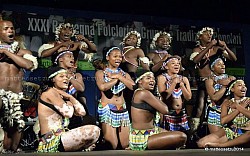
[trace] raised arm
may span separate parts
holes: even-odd
[[[142,49],[141,48],[137,48],[136,50],[137,54],[137,58],[139,59],[139,63],[143,69],[147,70],[151,70],[149,68],[149,61],[148,57],[146,57]]]
[[[200,47],[197,47],[193,49],[193,53],[191,54],[190,59],[191,60],[195,63],[199,63],[205,55],[207,53],[208,53],[211,48],[215,45],[216,45],[217,41],[216,40],[212,40],[205,49],[201,50]]]
[[[20,49],[17,54],[14,53],[6,49],[0,49],[0,53],[4,53],[7,56],[13,61],[20,67],[25,69],[30,70],[37,68],[37,62],[36,57],[32,56],[32,55],[31,51],[24,49]],[[26,57],[29,56],[28,58]]]
[[[170,97],[171,93],[170,96],[166,91],[167,87],[166,89],[166,79],[163,75],[159,75],[157,78],[157,82],[159,93],[160,93],[162,97],[166,98],[166,99]]]
[[[230,100],[226,100],[222,103],[221,108],[221,124],[223,125],[228,123],[232,121],[240,112],[236,109],[235,109],[230,113],[228,113],[228,109],[231,108],[235,108],[236,105],[238,105]]]
[[[67,115],[67,109],[68,108],[69,110],[68,111],[72,111],[71,110],[73,107],[72,115],[71,112],[70,113],[68,117],[72,117],[73,113],[78,116],[82,116],[86,115],[86,112],[82,104],[80,104],[80,102],[75,98],[71,95],[65,92],[65,91],[60,90],[53,88],[60,94],[57,94],[57,96],[59,95],[60,97],[58,99],[64,101],[64,103],[60,104],[61,103],[60,101],[58,106],[57,104],[56,107],[59,111],[60,112],[65,115]],[[65,101],[67,101],[66,104],[65,106]],[[63,107],[60,107],[61,106]]]
[[[65,42],[61,42],[63,43],[55,44],[53,47],[53,44],[45,44],[40,47],[38,51],[38,53],[41,55],[39,56],[43,58],[46,57],[50,57],[53,53],[57,51],[61,48],[64,47],[67,49],[72,46],[74,42],[72,41],[67,41]]]
[[[137,93],[135,93],[138,98],[139,96],[140,101],[147,103],[153,107],[158,111],[163,114],[168,114],[169,111],[167,105],[163,103],[160,99],[156,98],[150,91],[146,90],[141,90],[143,91],[137,91]]]
[[[250,110],[246,109],[250,107],[249,105],[250,103],[250,98],[247,98],[241,102],[240,103],[239,105],[236,105],[236,108],[237,110],[248,118],[250,118]]]
[[[104,79],[104,74],[103,70],[98,70],[95,75],[96,81],[96,83],[100,91],[105,91],[111,89],[111,87],[113,87],[118,81],[118,79],[112,79],[108,82],[105,82]]]
[[[83,92],[85,89],[85,87],[82,76],[80,73],[76,73],[75,76],[74,78],[74,76],[70,76],[69,80],[73,86],[74,86],[77,91]]]
[[[232,61],[236,61],[237,59],[237,58],[233,51],[230,50],[227,45],[224,41],[220,41],[219,39],[219,44],[223,49],[224,50],[227,52],[222,54],[228,59]]]
[[[183,77],[183,82],[180,82],[180,87],[183,93],[184,98],[188,101],[192,98],[192,94],[189,81],[188,81],[187,77]]]
[[[156,72],[160,70],[162,67],[163,63],[167,58],[171,56],[170,54],[166,54],[159,62],[154,62],[154,64],[151,69],[153,71],[151,72]]]
[[[221,99],[224,94],[226,90],[226,86],[223,85],[218,91],[215,91],[213,84],[214,86],[214,82],[212,78],[210,78],[206,80],[205,83],[207,92],[212,101],[216,101],[215,102]]]

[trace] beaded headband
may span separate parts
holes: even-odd
[[[139,83],[137,82],[142,79],[144,77],[148,75],[153,74],[153,72],[149,72],[151,71],[147,72],[143,74],[135,80],[135,83]]]
[[[122,51],[117,47],[113,47],[109,49],[106,54],[106,58],[113,50],[117,50]]]
[[[59,69],[61,70],[55,72],[48,76],[50,77],[48,77],[49,79],[52,78],[61,73],[67,73],[67,70],[63,69]]]

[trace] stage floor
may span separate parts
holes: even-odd
[[[20,153],[12,155],[16,155],[20,156],[25,155],[30,155],[34,156],[43,155],[52,155],[79,156],[118,156],[116,155],[123,156],[173,156],[231,156],[229,155],[245,156],[249,155],[250,151],[250,148],[211,148],[209,149],[191,149],[171,150],[155,150],[139,151],[119,150],[108,150],[100,151],[80,152],[70,152],[50,153],[51,154],[46,153],[42,154],[40,153],[36,153],[33,151],[24,151]]]

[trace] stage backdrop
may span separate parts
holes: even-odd
[[[48,14],[45,8],[40,8],[40,10],[36,12],[32,9],[32,13],[28,11],[22,11],[22,8],[17,12],[15,8],[11,9],[6,9],[2,10],[2,15],[4,19],[8,19],[14,22],[15,28],[18,34],[23,36],[25,42],[26,48],[31,50],[37,57],[37,51],[42,44],[55,40],[55,36],[54,32],[59,23],[68,22],[73,23],[76,30],[76,34],[82,34],[97,45],[98,49],[97,55],[102,56],[102,50],[104,47],[114,45],[119,46],[127,32],[134,30],[140,32],[142,38],[141,47],[144,51],[146,55],[150,50],[149,46],[155,33],[159,31],[166,31],[170,33],[173,38],[170,51],[171,54],[177,54],[183,57],[183,59],[188,61],[188,59],[195,45],[196,35],[197,32],[206,26],[214,28],[214,37],[226,42],[229,48],[234,51],[238,59],[237,62],[233,63],[229,61],[226,62],[228,74],[244,78],[245,74],[245,62],[242,29],[233,26],[221,27],[204,24],[177,24],[170,21],[153,22],[146,17],[144,18],[138,16],[138,20],[119,18],[119,15],[111,14],[115,18],[111,19],[106,13],[101,19],[99,15],[98,18],[92,16],[86,17],[87,16],[79,17],[79,13],[76,18],[72,13],[71,16],[67,16],[59,10],[57,15],[55,9],[53,14]],[[91,63],[87,61],[80,60],[78,63],[78,70],[83,74],[86,87],[85,93],[87,97],[88,105],[91,113],[96,115],[96,108],[99,97],[99,93],[95,84],[94,69]],[[25,80],[40,84],[44,76],[46,70],[51,64],[50,59],[39,59],[39,68],[32,73],[26,72]],[[188,70],[194,64],[188,64],[186,66]]]

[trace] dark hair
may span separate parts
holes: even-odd
[[[179,60],[182,58],[179,56],[174,55],[169,57],[164,61],[166,63],[167,62],[171,59],[175,58]]]
[[[67,50],[63,50],[65,51],[56,52],[53,53],[51,57],[52,65],[53,66],[58,66],[59,64],[59,58],[60,58],[65,54],[60,54],[63,53],[67,51],[70,52],[72,52],[74,57],[74,61],[76,61],[78,56],[76,56],[76,52],[74,50],[74,52]],[[56,58],[60,55],[62,55],[58,58]]]
[[[111,46],[109,47],[104,47],[103,50],[103,60],[106,61],[107,61],[106,58],[107,53],[113,51],[115,49],[120,50],[120,48],[116,46]]]
[[[92,64],[96,71],[97,70],[104,70],[105,66],[106,66],[102,59],[96,59],[92,61]]]
[[[210,70],[212,70],[211,66],[217,59],[221,59],[224,63],[223,57],[219,55],[215,54],[217,55],[214,55],[210,57],[209,58],[209,66]]]
[[[47,89],[54,86],[54,82],[53,84],[52,79],[55,77],[49,78],[50,75],[60,70],[64,69],[64,68],[57,66],[52,66],[48,68],[46,74],[46,78],[42,83],[41,88],[42,92],[46,91]]]
[[[102,59],[98,58],[93,60],[92,63],[92,64],[96,70],[104,70],[104,67],[105,69],[107,63],[106,56],[109,51],[113,48],[117,47],[117,49],[120,49],[116,46],[112,46],[108,47],[104,47],[102,51]]]

